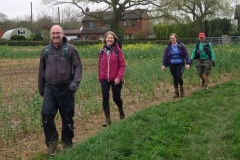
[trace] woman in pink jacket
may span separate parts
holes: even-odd
[[[106,121],[103,123],[103,127],[105,127],[111,124],[110,113],[109,100],[109,96],[110,86],[112,89],[113,99],[118,108],[120,115],[120,119],[124,119],[125,118],[125,114],[123,110],[123,102],[121,98],[121,92],[123,81],[123,76],[126,68],[124,56],[122,51],[119,47],[118,42],[118,38],[115,34],[115,33],[110,31],[105,34],[103,41],[103,45],[104,43],[103,49],[100,51],[98,65],[98,79],[101,85],[102,95],[103,100],[102,103],[104,112],[106,117]]]

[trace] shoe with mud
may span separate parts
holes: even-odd
[[[106,127],[110,125],[111,124],[111,120],[110,119],[106,119],[106,121],[101,125],[104,127]]]
[[[53,156],[55,151],[57,148],[57,146],[53,143],[49,143],[48,147],[47,148],[47,154],[51,155],[52,156]]]
[[[122,111],[120,111],[120,119],[124,119],[125,117],[125,113]]]
[[[175,88],[175,92],[173,93],[175,93],[173,98],[178,98],[179,96],[179,92],[178,88]]]
[[[71,145],[64,143],[62,147],[62,152],[64,152],[70,149],[71,147],[72,149],[72,145]]]
[[[58,141],[59,137],[57,132],[54,138],[54,141],[53,142],[49,142],[49,144],[47,146],[47,154],[51,155],[52,157],[54,154],[54,153],[58,146]]]
[[[205,89],[208,90],[208,86],[209,85],[205,84]]]

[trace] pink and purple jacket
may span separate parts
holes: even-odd
[[[98,65],[98,77],[99,83],[101,79],[106,80],[109,82],[114,82],[116,78],[117,79],[120,79],[118,80],[123,81],[123,78],[126,67],[125,60],[122,50],[119,47],[119,45],[115,45],[115,46],[111,48],[109,55],[107,55],[107,51],[106,48],[104,48],[100,51]]]

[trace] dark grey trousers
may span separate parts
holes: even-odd
[[[62,142],[67,144],[72,145],[72,140],[74,136],[74,123],[73,119],[74,113],[74,92],[69,89],[68,85],[67,85],[60,87],[55,87],[51,85],[46,85],[44,91],[44,98],[42,108],[42,121],[44,130],[45,138],[45,142],[48,147],[49,143],[54,141],[54,140],[58,134],[55,124],[54,119],[56,115],[58,110],[59,110],[62,120],[62,134],[61,136]]]

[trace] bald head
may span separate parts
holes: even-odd
[[[64,36],[62,27],[58,25],[53,25],[50,30],[50,37],[53,44],[57,49],[58,47],[62,42],[62,40],[63,36]]]
[[[51,33],[53,29],[60,29],[62,33],[63,31],[63,30],[61,26],[59,25],[53,25],[50,30],[50,34]]]

